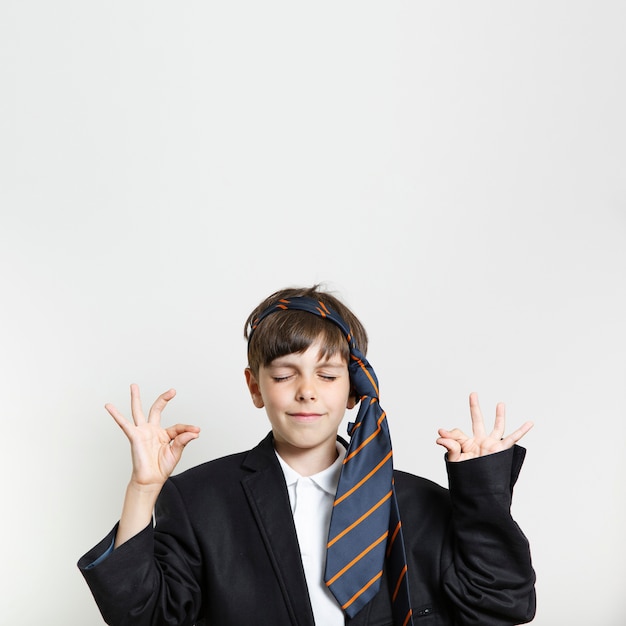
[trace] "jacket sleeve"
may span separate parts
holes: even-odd
[[[510,514],[513,488],[519,474],[525,455],[525,449],[517,446],[505,451],[461,462],[446,462],[452,506],[451,535],[444,556],[445,567],[443,581],[445,593],[454,609],[456,623],[465,626],[509,626],[530,622],[535,615],[535,578],[528,541]]]
[[[78,561],[78,566],[90,589],[106,623],[113,626],[146,626],[155,624],[180,626],[194,624],[201,607],[201,564],[198,556],[200,552],[183,503],[178,491],[171,481],[166,481],[155,509],[156,527],[151,525],[114,550],[105,559],[98,559],[109,547],[117,530],[117,526],[98,544]]]

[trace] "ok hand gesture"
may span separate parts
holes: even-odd
[[[131,410],[133,422],[129,421],[111,404],[105,404],[106,409],[125,433],[131,444],[132,468],[131,483],[143,489],[160,489],[172,472],[180,459],[185,445],[199,436],[200,429],[196,426],[180,424],[165,428],[160,425],[161,413],[176,393],[174,389],[169,390],[159,396],[152,406],[146,419],[142,408],[139,389],[135,383],[130,386],[131,400]]]
[[[453,462],[466,460],[502,451],[510,448],[526,434],[533,426],[532,422],[526,422],[517,430],[505,437],[504,433],[505,427],[505,403],[497,403],[494,429],[488,435],[485,429],[484,421],[476,393],[471,393],[469,398],[472,423],[472,437],[468,436],[458,428],[449,431],[443,428],[438,430],[440,436],[437,440],[438,444],[446,448],[448,452],[448,460]]]

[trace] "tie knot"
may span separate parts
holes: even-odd
[[[373,369],[365,357],[356,349],[351,350],[351,361],[349,365],[349,373],[354,392],[358,397],[367,396],[379,399],[379,395],[378,380]]]

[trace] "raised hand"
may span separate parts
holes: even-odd
[[[497,403],[494,429],[488,434],[485,429],[484,419],[479,405],[477,393],[473,392],[469,397],[473,436],[468,436],[458,428],[449,431],[443,428],[438,430],[440,436],[437,440],[438,444],[446,448],[448,452],[448,460],[454,462],[466,460],[502,451],[512,447],[518,441],[532,428],[533,423],[529,421],[524,423],[521,427],[506,437],[504,436],[505,426],[505,403]]]
[[[174,389],[169,390],[159,396],[152,406],[146,419],[142,408],[139,389],[135,383],[130,386],[132,422],[127,419],[111,404],[105,404],[106,409],[125,433],[131,444],[132,468],[131,482],[138,487],[160,489],[172,472],[180,459],[185,445],[199,436],[200,429],[196,426],[179,424],[166,428],[161,426],[161,413],[176,393]]]

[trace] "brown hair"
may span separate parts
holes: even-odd
[[[256,328],[248,345],[248,364],[254,375],[258,375],[259,366],[268,366],[274,359],[288,354],[304,352],[319,338],[322,344],[321,358],[339,353],[348,364],[350,351],[347,339],[337,325],[314,314],[305,311],[293,310],[286,310],[269,315]],[[275,292],[258,305],[248,317],[244,329],[244,338],[249,339],[251,324],[260,313],[279,300],[303,296],[319,300],[339,314],[349,327],[359,350],[365,355],[368,341],[367,334],[362,324],[346,305],[330,293],[321,289],[319,284],[308,288],[288,288]]]

